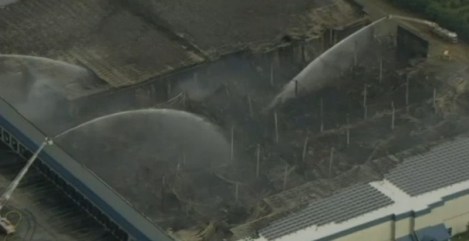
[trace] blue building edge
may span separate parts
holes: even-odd
[[[92,172],[72,158],[56,145],[52,145],[45,148],[34,165],[50,180],[53,182],[71,198],[76,203],[98,221],[116,237],[120,240],[127,241],[170,241],[172,240],[161,228],[157,226],[132,207],[131,204],[122,197]],[[34,150],[36,150],[46,137],[42,132],[19,113],[8,103],[4,99],[0,98],[0,140],[9,146],[13,151],[26,158],[30,156]]]
[[[395,241],[449,241],[451,238],[451,230],[446,228],[444,224],[441,224],[433,226],[424,228],[416,231],[409,235],[400,238]]]

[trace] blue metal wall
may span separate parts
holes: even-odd
[[[115,205],[108,204],[104,199],[111,199],[104,194],[95,192],[86,184],[80,180],[79,174],[85,174],[90,176],[90,173],[83,173],[83,170],[69,170],[61,164],[61,158],[54,158],[53,152],[49,153],[47,150],[42,152],[34,165],[37,168],[50,180],[54,183],[84,210],[90,214],[95,218],[115,236],[120,240],[157,241],[168,241],[172,240],[160,229],[145,218],[140,215],[136,215],[137,212],[129,205],[125,207],[128,210],[116,210],[115,206],[122,206],[122,200]],[[14,151],[26,159],[32,155],[31,150],[36,150],[39,145],[33,138],[27,135],[25,131],[11,123],[8,119],[13,119],[0,112],[0,140],[6,144]],[[129,220],[124,215],[130,216],[135,218],[135,220]],[[101,189],[104,183],[97,182]],[[35,128],[32,125],[27,128]],[[23,123],[28,121],[21,120]]]

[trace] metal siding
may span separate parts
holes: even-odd
[[[116,215],[112,215],[112,213],[119,214],[111,209],[107,207],[102,207],[107,205],[101,200],[100,200],[98,196],[91,191],[85,186],[74,178],[67,170],[62,167],[54,160],[48,155],[41,153],[38,157],[41,161],[45,161],[50,168],[55,171],[57,175],[71,183],[73,186],[84,193],[84,196],[91,200],[95,205],[104,210],[112,217],[118,219],[114,221],[120,220]],[[10,128],[10,132],[16,133],[18,135],[14,135],[19,139],[23,139],[20,142],[24,144],[27,148],[37,149],[38,145],[29,140],[17,130],[11,130]],[[15,128],[11,124],[6,121],[1,115],[0,118],[0,125],[5,125]],[[123,225],[124,229],[128,230],[129,226],[127,225]],[[141,239],[144,240],[151,240],[147,239]],[[131,234],[135,234],[130,232],[129,232]]]
[[[395,215],[395,219],[396,221],[400,221],[400,220],[408,218],[413,216],[413,212],[411,211],[409,212],[404,213],[397,215]]]
[[[339,238],[344,237],[353,233],[367,229],[386,222],[392,221],[393,217],[394,216],[387,216],[361,225],[348,229],[323,238],[315,240],[313,241],[326,241],[335,240]]]
[[[398,187],[402,188],[410,192],[409,190],[415,191],[419,188],[423,188],[430,191],[464,181],[469,179],[467,175],[469,171],[469,138],[460,138],[455,140],[441,145],[434,148],[427,153],[409,158],[404,162],[405,165],[400,166],[391,172],[387,177],[392,179]],[[318,225],[319,226],[328,222],[339,222],[347,217],[347,219],[352,218],[359,214],[346,213],[350,208],[350,200],[353,199],[352,194],[357,195],[363,195],[360,187],[353,187],[328,198],[324,199],[312,204],[307,208],[297,213],[280,220],[261,230],[260,234],[270,240],[284,236],[310,226]],[[392,216],[396,222],[409,217],[413,218],[430,213],[434,209],[442,206],[449,201],[469,194],[469,189],[443,197],[442,200],[431,204],[427,208],[414,212],[412,211]],[[368,228],[386,221],[390,217],[385,217],[320,239],[320,241],[333,240]],[[322,219],[317,216],[311,216],[311,209],[320,209],[324,210],[319,213],[329,212],[330,208],[334,208],[344,213],[342,219],[333,214],[326,216],[330,219]],[[422,183],[412,183],[412,181],[425,180],[429,178],[435,178],[434,182],[425,187]],[[330,200],[334,198],[343,200],[340,203]],[[419,168],[423,168],[422,173],[414,172]],[[374,207],[371,211],[378,209],[380,207]],[[413,172],[420,175],[409,175]],[[461,162],[465,162],[462,166],[458,166]],[[416,193],[423,193],[428,191],[419,191]],[[464,175],[458,175],[464,172],[467,173]]]
[[[117,196],[109,187],[95,177],[93,178],[92,173],[82,167],[73,169],[70,171],[54,158],[51,156],[61,156],[60,160],[71,159],[68,161],[75,161],[65,154],[56,146],[50,146],[40,154],[39,158],[47,163],[55,172],[60,173],[67,182],[69,182],[95,204],[100,209],[111,217],[117,223],[133,237],[140,241],[170,241],[171,239],[158,228],[152,224],[127,204],[122,203],[121,197]],[[13,135],[30,150],[34,150],[38,148],[39,144],[35,142],[6,119],[3,112],[0,118],[0,124]],[[90,186],[85,185],[81,180],[83,175],[87,176],[88,182],[94,182],[92,187],[107,191],[103,193],[92,191]],[[126,207],[122,210],[118,210],[114,208],[108,203],[112,199],[113,204],[122,207]],[[2,104],[8,106],[12,112],[16,112],[0,99],[0,108],[6,108]],[[25,122],[31,126],[28,127],[38,130],[34,127],[23,118],[23,120],[17,120]],[[125,218],[121,215],[124,211],[130,218]],[[142,229],[146,229],[146,231],[152,235],[147,235],[143,233]],[[103,198],[104,197],[108,202],[104,201]],[[134,220],[127,220],[132,218],[132,215]],[[8,118],[14,118],[12,115]],[[141,226],[147,226],[144,228]],[[135,216],[140,215],[140,217]]]

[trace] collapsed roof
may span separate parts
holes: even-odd
[[[82,65],[90,69],[112,87],[122,87],[145,81],[179,69],[194,65],[248,48],[255,49],[282,44],[286,39],[310,37],[318,34],[324,26],[333,26],[346,24],[357,17],[353,8],[343,0],[293,0],[286,3],[280,0],[270,1],[225,1],[221,2],[212,0],[204,2],[163,0],[152,1],[146,0],[133,1],[89,0],[64,2],[57,0],[42,2],[23,0],[0,9],[0,53],[31,55],[45,57]],[[76,97],[84,95],[75,93]]]

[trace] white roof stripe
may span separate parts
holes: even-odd
[[[368,184],[395,202],[385,207],[381,207],[356,217],[354,217],[342,222],[335,222],[333,221],[323,225],[312,225],[306,228],[289,233],[282,236],[269,239],[261,234],[260,238],[253,240],[260,241],[274,240],[279,241],[308,240],[315,240],[328,237],[337,233],[348,230],[354,227],[387,217],[394,215],[398,215],[408,213],[412,211],[416,212],[428,209],[430,205],[443,201],[444,198],[453,194],[469,190],[469,174],[465,174],[465,180],[459,181],[461,176],[456,177],[459,179],[449,179],[451,180],[443,183],[450,183],[440,188],[441,182],[432,186],[436,189],[419,194],[410,195],[386,178],[381,181]],[[455,165],[453,158],[458,164],[463,156],[465,158],[469,156],[461,155],[469,150],[469,138],[459,138],[454,141],[449,142],[435,147],[427,153],[406,159],[402,165],[397,167],[396,169],[402,168],[406,166],[411,166],[416,167],[428,165],[428,166],[439,167],[437,171],[424,172],[420,175],[430,175],[438,180],[443,180],[445,175],[453,175],[454,168],[447,168],[448,165]],[[451,172],[445,174],[444,170],[450,170]],[[342,195],[339,193],[331,197]],[[435,166],[435,162],[441,164]],[[431,162],[431,165],[425,162]]]

